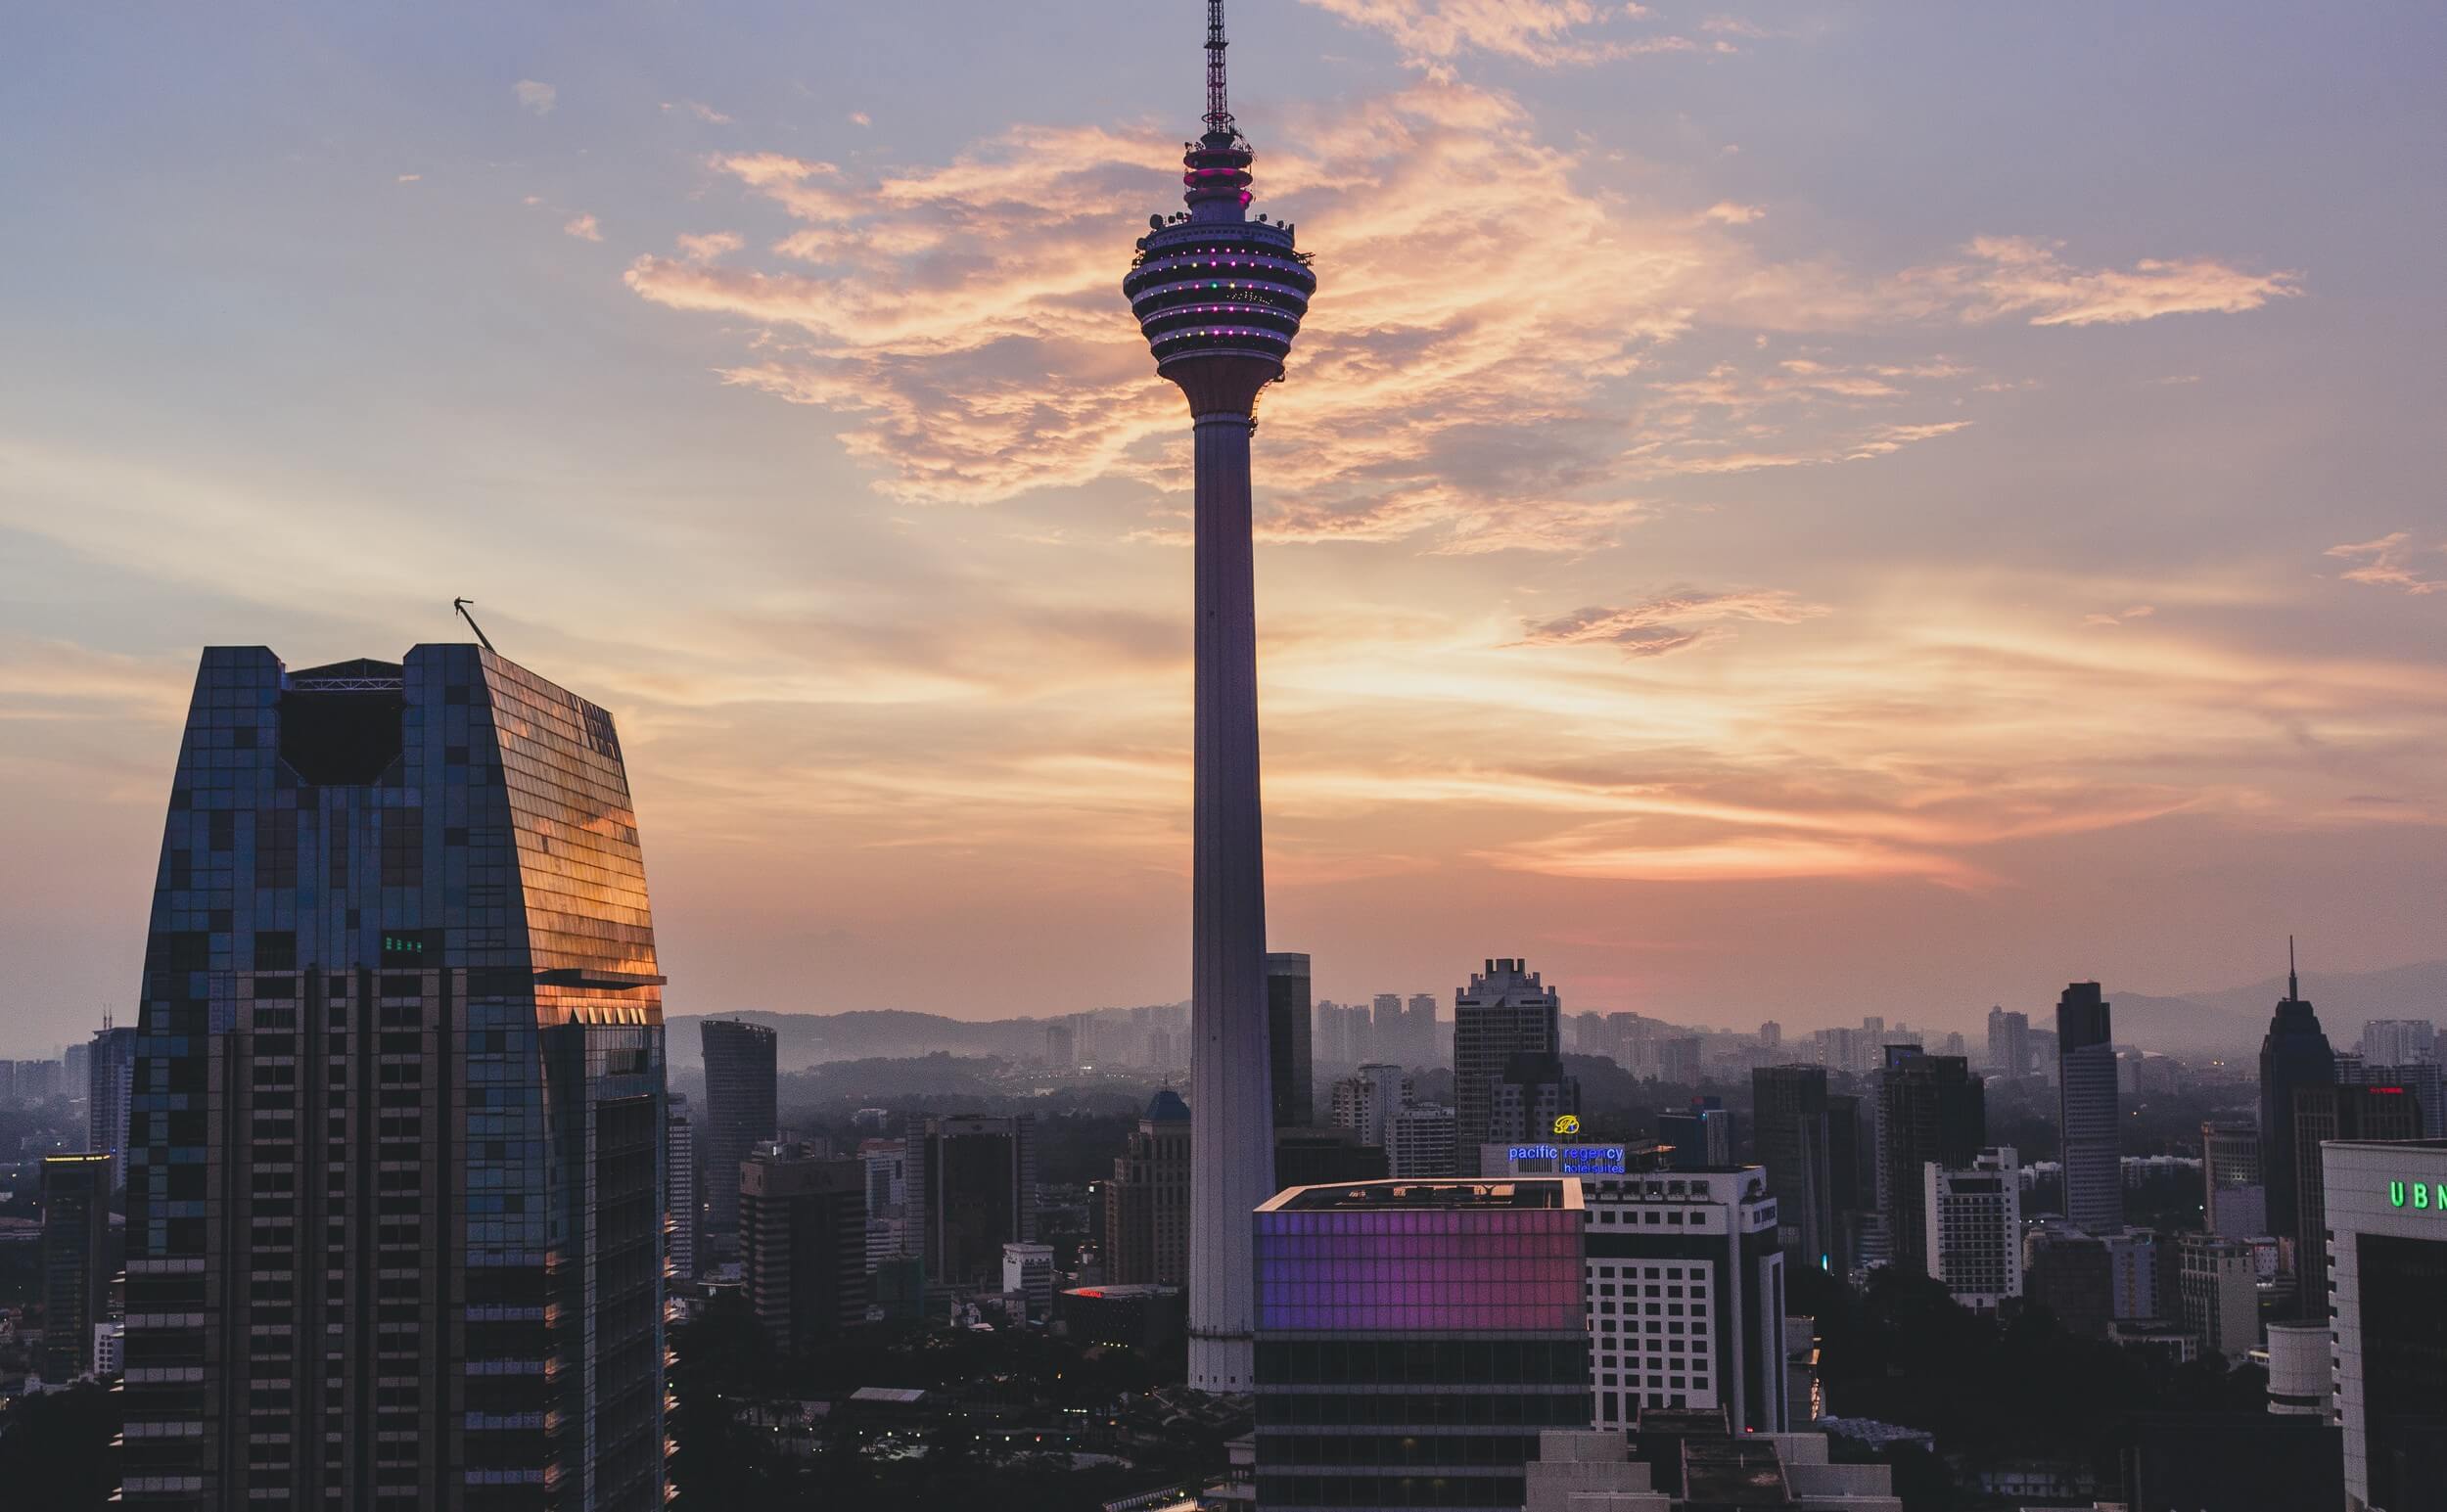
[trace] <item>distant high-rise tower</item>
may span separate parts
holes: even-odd
[[[1764,1169],[1769,1192],[1778,1200],[1780,1238],[1801,1264],[1832,1270],[1839,1249],[1835,1236],[1825,1069],[1819,1067],[1790,1065],[1758,1068],[1752,1073],[1755,1153]]]
[[[1518,958],[1493,958],[1455,996],[1454,1068],[1457,1152],[1463,1174],[1477,1174],[1480,1147],[1489,1140],[1497,1087],[1514,1055],[1559,1055],[1560,997]]]
[[[1267,1019],[1272,1126],[1278,1127],[1306,1126],[1312,1123],[1314,1096],[1312,1047],[1311,957],[1303,952],[1272,952],[1266,957],[1268,1010]]]
[[[95,1324],[104,1318],[109,1289],[108,1242],[110,1229],[111,1157],[98,1152],[45,1156],[39,1168],[41,1297],[45,1307],[45,1330],[36,1360],[38,1373],[52,1385],[64,1384],[86,1372]]]
[[[1189,1365],[1191,1386],[1215,1392],[1246,1392],[1252,1380],[1254,1334],[1249,1214],[1270,1195],[1273,1156],[1268,1061],[1263,865],[1260,811],[1250,454],[1258,393],[1277,380],[1316,284],[1288,225],[1248,219],[1253,154],[1227,107],[1223,2],[1208,0],[1206,132],[1184,154],[1186,213],[1155,220],[1123,286],[1159,368],[1185,394],[1194,428],[1195,688],[1191,1106],[1196,1126]]]
[[[2311,1003],[2300,998],[2298,978],[2293,971],[2291,940],[2286,997],[2276,1006],[2260,1053],[2259,1125],[2263,1182],[2270,1232],[2294,1248],[2293,1262],[2301,1266],[2300,1245],[2322,1243],[2321,1235],[2300,1235],[2293,1094],[2301,1087],[2335,1082],[2335,1057]]]
[[[1114,1167],[1112,1179],[1104,1185],[1106,1279],[1112,1283],[1184,1285],[1189,1273],[1190,1190],[1192,1174],[1191,1114],[1177,1092],[1168,1087],[1157,1090]]]
[[[2416,1098],[2402,1086],[2314,1085],[2297,1088],[2294,1095],[2294,1130],[2298,1247],[2296,1264],[2301,1309],[2315,1317],[2327,1310],[2330,1267],[2326,1194],[2321,1146],[2327,1142],[2411,1141],[2421,1138],[2422,1112]]]
[[[2110,1008],[2097,982],[2071,984],[2062,992],[2056,1012],[2060,1126],[2066,1216],[2085,1231],[2105,1233],[2122,1227],[2123,1209],[2117,1093],[2117,1067],[2110,1030]]]
[[[661,989],[639,832],[610,713],[476,645],[421,645],[396,664],[362,660],[291,671],[263,647],[205,651],[169,800],[146,951],[128,1151],[123,1503],[129,1507],[659,1508],[665,1503],[662,1162],[666,1092]]]
[[[757,1324],[776,1349],[787,1352],[835,1335],[863,1320],[868,1300],[865,1260],[866,1168],[859,1158],[819,1158],[806,1145],[768,1144],[752,1153],[737,1172],[743,1289]]]
[[[669,1277],[683,1283],[695,1280],[698,1272],[698,1237],[703,1222],[694,1126],[690,1123],[686,1096],[674,1093],[669,1096],[665,1134],[666,1209],[669,1231]]]
[[[2360,1052],[2367,1063],[2377,1066],[2399,1066],[2437,1060],[2436,1025],[2428,1020],[2372,1020],[2365,1024],[2359,1042]]]
[[[1403,1016],[1404,1034],[1402,1063],[1414,1069],[1432,1068],[1441,1061],[1437,1033],[1436,997],[1428,993],[1417,993],[1410,996]]]
[[[1925,1181],[1923,1168],[1932,1163],[1951,1170],[1971,1168],[1985,1139],[1985,1099],[1982,1079],[1970,1075],[1962,1058],[1929,1056],[1913,1047],[1889,1046],[1880,1076],[1877,1127],[1879,1204],[1890,1248],[1890,1262],[1901,1274],[1926,1273]]]
[[[927,1281],[955,1286],[978,1286],[998,1277],[1002,1245],[1037,1239],[1038,1132],[1034,1115],[932,1117],[913,1119],[905,1134],[907,1202],[918,1227]]]
[[[125,1159],[137,1031],[131,1027],[107,1025],[92,1037],[87,1056],[87,1150],[111,1156],[114,1162],[113,1178],[115,1188],[124,1186],[126,1179]]]
[[[2003,1077],[2017,1077],[2028,1074],[2030,1067],[2030,1036],[2028,1015],[1994,1007],[1987,1018],[1988,1055],[1991,1068]]]
[[[707,1020],[701,1024],[701,1041],[707,1080],[707,1108],[702,1136],[708,1191],[707,1240],[717,1256],[737,1254],[741,1165],[758,1145],[777,1138],[777,1033],[772,1027],[734,1020]]]

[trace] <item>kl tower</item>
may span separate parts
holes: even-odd
[[[1206,131],[1184,151],[1187,213],[1154,218],[1124,288],[1163,377],[1179,386],[1187,400],[1195,443],[1195,758],[1192,982],[1192,1186],[1188,1369],[1191,1387],[1214,1393],[1248,1393],[1254,1378],[1252,1211],[1274,1193],[1267,1018],[1251,512],[1251,447],[1259,391],[1278,379],[1316,283],[1288,226],[1249,219],[1252,152],[1227,108],[1223,0],[1208,0]]]

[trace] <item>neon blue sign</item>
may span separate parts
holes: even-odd
[[[1581,1175],[1625,1174],[1625,1150],[1620,1146],[1533,1144],[1509,1146],[1507,1153],[1509,1162],[1551,1162],[1558,1173]]]

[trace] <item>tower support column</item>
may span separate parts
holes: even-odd
[[[1257,708],[1250,460],[1254,419],[1245,407],[1195,414],[1195,674],[1192,1021],[1192,1223],[1195,1236],[1190,1280],[1190,1385],[1219,1394],[1250,1391],[1254,1374],[1253,1211],[1273,1194],[1270,1073],[1266,1028],[1265,931]]]

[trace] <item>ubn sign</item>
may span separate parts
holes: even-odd
[[[2403,1209],[2409,1206],[2415,1210],[2437,1212],[2447,1215],[2447,1183],[2429,1183],[2419,1180],[2410,1181],[2392,1180],[2387,1184],[2391,1208]]]

